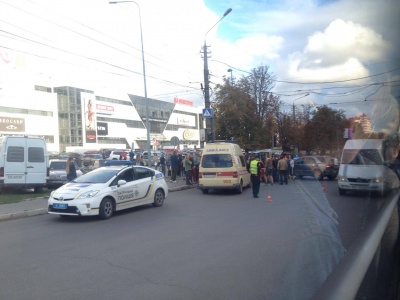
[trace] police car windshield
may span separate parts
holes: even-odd
[[[99,168],[101,169],[94,170],[79,177],[74,180],[74,182],[81,183],[105,183],[107,182],[118,173],[119,170],[113,169],[103,168]]]

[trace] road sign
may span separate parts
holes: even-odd
[[[213,118],[213,112],[212,108],[204,108],[202,112],[202,117],[205,118]]]
[[[174,136],[173,136],[170,141],[171,143],[171,145],[175,146],[179,145],[180,141],[178,137]]]

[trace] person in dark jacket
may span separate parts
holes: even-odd
[[[70,157],[67,159],[66,166],[67,180],[70,181],[75,180],[73,179],[77,178],[77,174],[75,165],[74,158],[72,157]]]
[[[253,197],[255,198],[259,198],[259,194],[261,175],[261,165],[259,159],[259,157],[257,156],[252,155],[250,162],[250,170],[252,187],[253,193]]]
[[[178,157],[177,150],[174,150],[173,155],[172,153],[170,161],[171,167],[171,178],[170,182],[176,183],[176,179],[177,173],[180,167],[180,162]]]

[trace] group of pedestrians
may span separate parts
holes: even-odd
[[[253,197],[258,198],[259,191],[261,182],[264,181],[265,185],[269,184],[273,185],[279,183],[279,185],[287,185],[289,180],[293,177],[293,172],[294,162],[291,158],[289,154],[276,155],[271,158],[268,152],[264,161],[261,161],[259,155],[255,154],[251,154],[249,165],[249,171],[251,175],[251,179],[253,192]]]
[[[186,181],[186,185],[190,186],[198,182],[199,174],[199,164],[200,160],[198,156],[193,152],[184,154],[178,153],[178,150],[174,150],[173,154],[172,154],[168,160],[171,171],[171,177],[170,182],[176,183],[176,179],[178,175],[182,177],[185,177]]]

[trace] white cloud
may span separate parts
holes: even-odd
[[[384,59],[389,48],[389,43],[383,40],[382,36],[367,27],[348,21],[337,19],[329,24],[329,25],[323,32],[319,31],[310,36],[307,44],[302,52],[296,52],[290,55],[290,75],[295,77],[299,76],[303,77],[306,76],[307,80],[320,81],[348,79],[366,76],[368,76],[368,70],[363,64]]]

